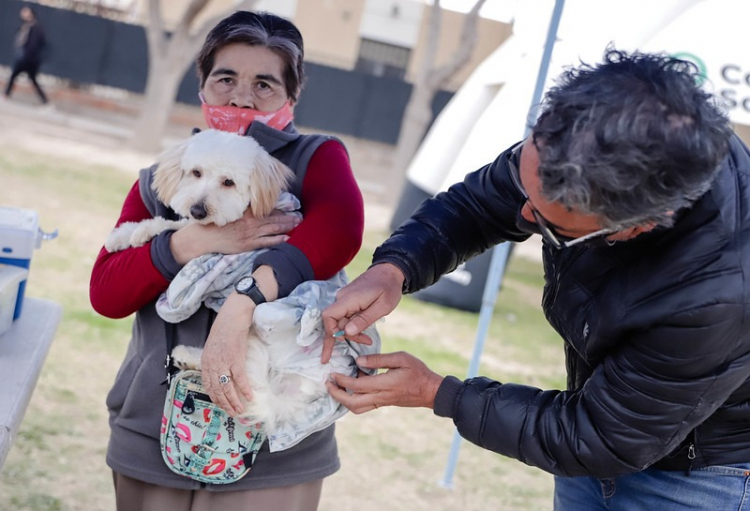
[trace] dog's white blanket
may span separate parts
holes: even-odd
[[[283,364],[283,371],[294,374],[300,374],[318,381],[326,381],[332,372],[355,376],[358,370],[355,361],[358,356],[380,352],[380,339],[375,328],[371,327],[364,332],[372,338],[373,344],[369,346],[352,342],[337,342],[330,363],[325,365],[320,364],[324,333],[321,319],[322,311],[335,300],[336,292],[348,282],[343,270],[329,280],[304,282],[295,288],[289,296],[257,306],[253,319],[255,332],[262,342],[271,345],[294,338],[298,348],[290,351]],[[186,264],[159,299],[156,306],[157,312],[165,321],[175,323],[182,321],[197,311],[202,302],[217,312],[234,287],[234,283],[241,277],[251,272],[253,262],[262,250],[234,255],[208,254],[195,259]],[[295,425],[283,424],[273,431],[268,431],[270,450],[274,452],[292,447],[311,434],[327,427],[347,412],[346,408],[326,394],[310,404],[306,422]],[[295,202],[276,206],[286,212],[297,208]]]

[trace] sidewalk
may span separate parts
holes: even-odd
[[[139,109],[136,98],[108,98],[82,90],[66,89],[51,85],[49,80],[45,80],[42,85],[50,99],[50,105],[42,106],[28,83],[21,77],[17,83],[11,98],[7,100],[0,94],[0,144],[8,144],[41,153],[81,159],[135,173],[141,168],[151,164],[155,155],[137,152],[127,147]],[[182,139],[180,133],[189,134],[192,125],[187,120],[172,125],[164,138],[165,147]],[[183,109],[178,105],[175,117],[179,119]]]

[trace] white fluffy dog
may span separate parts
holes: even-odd
[[[279,161],[272,157],[252,138],[215,130],[204,130],[158,156],[152,185],[159,199],[184,219],[173,221],[158,217],[140,222],[126,222],[114,229],[105,242],[105,248],[110,252],[143,245],[164,230],[181,228],[190,222],[223,225],[239,219],[249,206],[256,217],[264,217],[272,212],[280,195],[286,188],[293,175],[292,171]]]
[[[158,159],[152,185],[159,199],[186,219],[173,222],[160,217],[139,222],[125,223],[117,227],[106,240],[105,246],[110,252],[144,244],[165,229],[178,229],[190,222],[223,225],[241,218],[248,205],[257,218],[270,215],[293,174],[290,169],[264,151],[253,138],[208,129],[195,135],[186,141],[164,152]],[[253,392],[253,402],[246,404],[245,423],[262,423],[271,431],[279,424],[305,417],[305,407],[328,392],[324,382],[279,370],[290,355],[300,350],[291,334],[288,340],[270,345],[264,342],[251,330],[246,368]],[[202,349],[178,345],[173,350],[173,361],[178,368],[200,370]]]

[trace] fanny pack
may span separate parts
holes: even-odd
[[[160,434],[160,444],[163,460],[173,472],[204,483],[225,484],[236,482],[249,472],[262,445],[267,438],[261,424],[246,426],[214,404],[204,391],[199,370],[176,371],[171,362],[174,325],[167,324],[167,381],[169,388],[165,401]]]

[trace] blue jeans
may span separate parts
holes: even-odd
[[[683,471],[664,471],[653,469],[609,479],[598,479],[591,477],[555,477],[554,511],[750,511],[750,463],[716,466],[693,469],[689,477]]]

